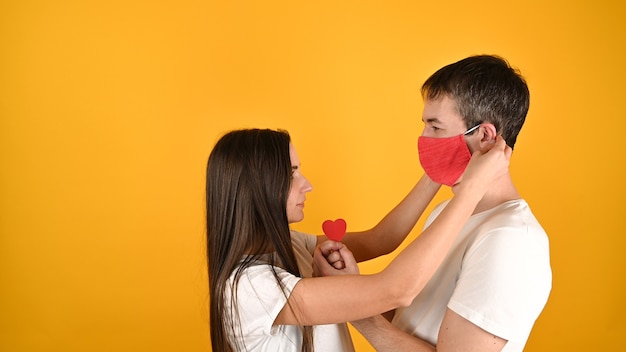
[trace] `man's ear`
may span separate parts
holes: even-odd
[[[479,131],[481,138],[481,144],[493,144],[497,138],[497,134],[496,129],[494,125],[490,123],[484,123],[479,126]]]
[[[485,152],[491,149],[496,141],[497,135],[496,129],[494,125],[490,123],[484,123],[479,126],[480,145],[480,149]]]

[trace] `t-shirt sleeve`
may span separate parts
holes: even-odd
[[[316,236],[299,232],[292,230],[291,235],[292,245],[294,252],[302,277],[312,277],[313,275],[312,269],[313,255],[316,246],[317,240]]]
[[[294,250],[301,250],[307,252],[312,256],[314,252],[315,248],[317,244],[317,235],[308,234],[293,230],[291,230],[291,234],[292,244],[294,246]]]
[[[285,293],[280,287],[269,265],[257,265],[249,268],[243,273],[239,281],[237,293],[237,302],[240,321],[243,336],[258,335],[258,334],[269,335],[274,333],[273,323],[285,304],[295,285],[299,282],[300,278],[293,275],[283,269],[274,267],[279,278],[285,287]]]
[[[518,341],[527,339],[534,322],[542,310],[547,300],[551,287],[551,273],[549,265],[548,245],[546,236],[535,234],[527,228],[500,228],[477,237],[465,254],[455,290],[448,304],[448,308],[485,330],[506,340]]]

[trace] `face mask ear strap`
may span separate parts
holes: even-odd
[[[477,129],[482,125],[480,124],[477,125],[471,128],[464,133],[464,135],[470,134],[471,133]]]

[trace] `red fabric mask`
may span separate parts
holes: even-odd
[[[418,149],[420,162],[425,172],[434,182],[450,186],[454,185],[464,172],[471,158],[471,154],[465,140],[465,136],[481,126],[478,125],[457,136],[442,138],[427,137],[421,136],[418,139]]]

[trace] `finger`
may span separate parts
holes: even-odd
[[[318,276],[323,276],[327,275],[330,271],[332,267],[330,263],[329,264],[320,249],[320,245],[315,249],[313,257],[313,262],[312,266],[314,270]]]
[[[504,149],[505,155],[509,158],[511,157],[513,149],[503,140],[504,146],[505,146]]]
[[[342,256],[345,267],[343,270],[344,273],[353,274],[359,274],[359,269],[353,254],[348,248],[344,246],[340,251],[340,252]]]
[[[500,152],[505,148],[506,144],[503,138],[499,135],[492,141],[492,144],[489,144],[485,145],[485,147],[483,151],[483,155],[493,150],[495,152]]]
[[[336,241],[329,240],[322,242],[319,246],[319,247],[321,251],[324,256],[328,256],[330,254],[335,251],[337,251],[344,247],[342,243]]]
[[[495,142],[495,146],[501,150],[504,150],[506,146],[506,143],[504,139],[501,135],[498,135],[496,138]]]
[[[327,261],[332,264],[332,263],[343,260],[339,251],[333,251],[326,256]]]
[[[499,135],[497,138],[496,142],[496,146],[497,146],[499,151],[504,153],[504,155],[508,161],[512,154],[512,149],[506,142],[503,137]]]
[[[344,269],[346,266],[344,261],[342,260],[340,260],[333,263],[332,264],[332,265],[335,269],[340,270]]]

